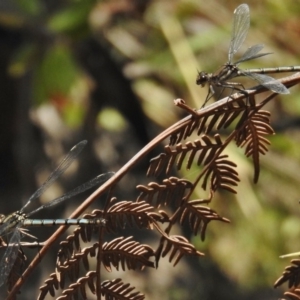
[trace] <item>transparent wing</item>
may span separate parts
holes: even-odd
[[[228,56],[228,62],[232,64],[232,59],[234,55],[238,50],[244,41],[247,35],[249,29],[250,23],[250,15],[249,8],[247,4],[241,4],[235,9],[234,14],[233,26],[232,28],[231,39]]]
[[[60,163],[57,168],[53,171],[47,179],[37,190],[29,199],[27,203],[24,205],[20,211],[22,213],[27,206],[31,203],[31,201],[37,198],[66,170],[74,160],[81,152],[87,143],[87,141],[83,140],[73,147],[65,157]]]
[[[1,286],[5,283],[7,278],[9,275],[18,256],[19,244],[21,236],[21,232],[17,228],[13,234],[9,242],[9,244],[1,260],[0,265],[0,286]]]
[[[243,55],[239,60],[235,62],[236,65],[242,62],[250,60],[263,56],[270,54],[272,53],[262,53],[258,54],[258,52],[259,52],[263,49],[264,45],[262,44],[256,44],[256,45],[249,47]]]
[[[254,73],[246,72],[240,70],[240,72],[246,76],[251,78],[257,81],[262,85],[272,91],[281,94],[289,94],[290,92],[284,85],[274,78],[266,75]]]
[[[85,183],[70,191],[60,197],[55,199],[51,201],[31,212],[27,214],[27,218],[28,217],[37,212],[45,208],[53,206],[70,198],[87,190],[106,181],[114,175],[114,172],[110,172],[103,174],[99,175],[96,177]]]
[[[5,223],[1,225],[0,228],[0,236],[2,236],[4,232],[6,232],[9,226],[7,223]]]
[[[18,222],[16,215],[13,213],[6,217],[6,219],[5,223],[1,224],[0,229],[0,236],[2,236],[11,232],[16,226]]]

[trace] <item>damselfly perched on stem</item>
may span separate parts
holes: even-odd
[[[7,216],[2,215],[0,218],[0,235],[3,239],[6,235],[11,234],[11,237],[7,244],[7,248],[0,262],[0,286],[3,285],[11,270],[18,255],[18,251],[20,246],[20,242],[22,235],[29,235],[23,227],[36,226],[70,225],[88,225],[105,226],[105,220],[101,218],[93,219],[46,219],[48,220],[29,219],[30,216],[41,210],[58,204],[72,197],[104,182],[110,178],[114,173],[110,172],[96,176],[96,177],[61,196],[47,203],[28,213],[24,213],[25,209],[29,206],[31,202],[41,196],[48,187],[65,171],[81,152],[87,143],[88,142],[84,140],[75,145],[69,152],[54,171],[50,175],[46,180],[29,199],[21,209]]]
[[[229,81],[228,80],[241,76],[246,76],[255,80],[268,89],[276,93],[283,94],[288,94],[289,90],[281,83],[272,77],[263,74],[268,73],[291,72],[296,71],[300,71],[300,66],[268,68],[247,69],[243,70],[237,67],[241,63],[247,61],[270,54],[271,53],[259,53],[263,48],[262,44],[255,45],[249,48],[238,61],[233,62],[233,58],[243,43],[247,35],[250,24],[250,12],[247,4],[241,4],[235,9],[230,43],[228,55],[228,62],[224,65],[216,73],[208,73],[203,71],[199,72],[195,83],[204,87],[207,83],[209,86],[209,92],[203,105],[203,107],[214,94],[214,87],[221,87],[222,91],[227,88],[245,93],[243,85],[241,83]]]

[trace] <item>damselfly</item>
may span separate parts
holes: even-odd
[[[0,262],[0,287],[4,283],[10,272],[18,255],[18,251],[20,246],[20,240],[23,234],[28,235],[25,231],[23,227],[34,226],[70,225],[92,225],[105,226],[105,220],[100,218],[101,219],[65,219],[41,220],[29,219],[30,216],[41,210],[55,205],[89,189],[104,182],[110,178],[115,173],[111,172],[99,175],[87,182],[79,186],[73,190],[47,203],[28,213],[24,213],[25,210],[32,201],[42,195],[43,192],[65,171],[81,152],[87,143],[85,140],[74,146],[47,179],[33,195],[29,199],[25,205],[19,210],[7,216],[2,216],[0,219],[0,236],[3,237],[10,233],[12,235],[7,244],[7,248]]]
[[[281,83],[272,77],[262,74],[269,73],[289,72],[296,71],[300,71],[300,66],[283,67],[273,68],[248,69],[242,70],[238,68],[238,65],[243,62],[247,61],[270,54],[271,53],[259,53],[263,48],[262,44],[255,45],[249,48],[239,60],[233,63],[233,57],[236,53],[246,38],[250,24],[250,14],[248,4],[241,4],[235,9],[231,36],[231,40],[228,55],[228,62],[215,73],[199,72],[195,83],[204,87],[208,82],[209,86],[209,92],[203,105],[203,107],[215,92],[213,87],[221,87],[223,92],[223,88],[230,88],[245,93],[243,85],[241,83],[233,82],[229,82],[230,79],[240,76],[246,76],[252,78],[271,91],[281,94],[288,94],[289,90]]]

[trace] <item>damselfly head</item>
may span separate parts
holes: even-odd
[[[208,76],[209,76],[207,72],[201,71],[202,72],[198,72],[198,75],[196,79],[196,83],[197,85],[201,85],[201,87],[204,87],[205,85],[208,81]]]

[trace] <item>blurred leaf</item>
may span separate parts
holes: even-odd
[[[84,1],[73,1],[72,5],[68,6],[65,10],[62,10],[57,13],[49,20],[48,25],[49,29],[58,32],[75,32],[79,30],[84,30],[86,26],[88,19],[89,14],[93,6],[94,0],[86,0]]]
[[[35,78],[35,97],[38,104],[50,98],[54,97],[62,97],[68,94],[71,88],[79,74],[78,69],[69,49],[64,45],[58,44],[53,47],[49,49],[40,65],[38,67],[36,71]]]
[[[19,7],[22,11],[30,15],[38,15],[40,12],[41,14],[42,6],[42,2],[39,0],[17,0]]]
[[[109,108],[102,109],[98,116],[97,115],[98,122],[101,126],[101,127],[111,131],[123,131],[127,123],[125,119],[123,117],[118,111],[114,109],[109,107]]]
[[[76,103],[70,102],[66,104],[63,111],[63,118],[66,123],[71,127],[77,127],[81,125],[85,114],[85,111],[80,103]]]
[[[15,53],[9,66],[9,70],[8,70],[11,75],[17,77],[22,76],[30,66],[30,65],[34,60],[34,56],[36,52],[36,47],[34,44],[30,44],[28,43],[18,49],[19,50]]]
[[[145,112],[151,120],[163,127],[166,127],[176,121],[177,118],[176,113],[176,108],[174,105],[173,99],[176,97],[167,90],[163,88],[156,83],[149,80],[140,80],[135,82],[133,86],[135,93],[139,95],[142,100],[142,102]]]

